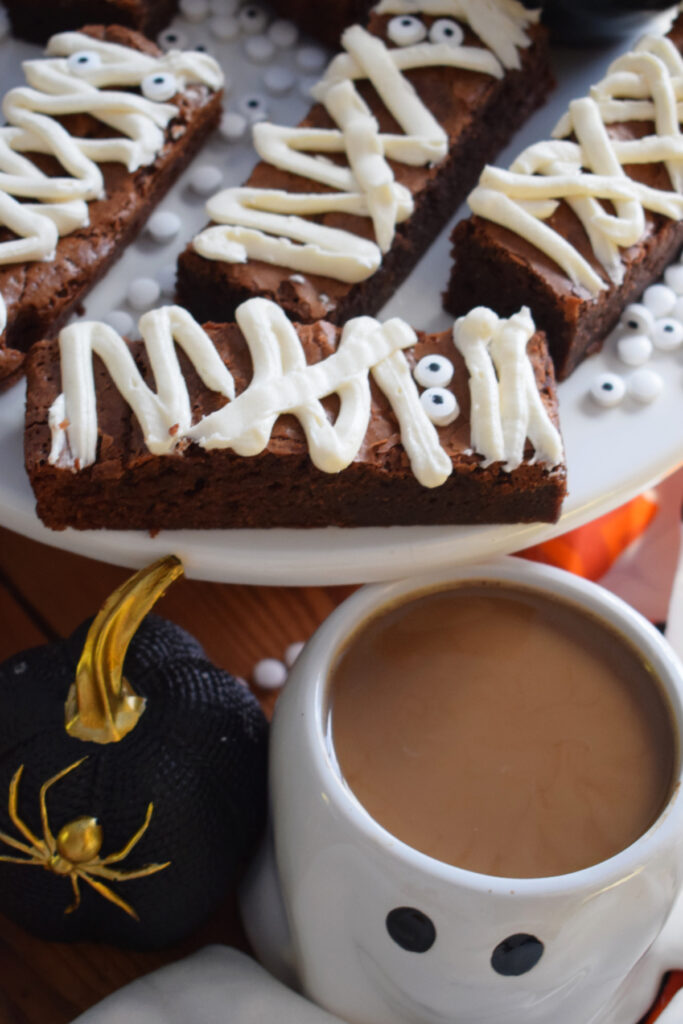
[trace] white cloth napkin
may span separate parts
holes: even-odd
[[[343,1024],[339,1018],[317,1007],[276,980],[251,958],[236,949],[216,945],[206,947],[194,955],[138,979],[110,996],[77,1018],[72,1024]]]

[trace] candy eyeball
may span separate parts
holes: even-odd
[[[637,302],[626,307],[620,319],[620,325],[626,330],[631,333],[638,334],[648,334],[653,329],[655,318],[652,312],[644,305]]]
[[[668,267],[664,274],[664,280],[667,286],[670,288],[679,296],[683,295],[683,265],[679,264],[674,264]]]
[[[665,284],[658,283],[647,288],[643,294],[642,299],[642,304],[656,317],[660,317],[668,315],[671,311],[676,301],[677,296],[674,290]]]
[[[420,402],[431,422],[438,426],[445,426],[453,422],[459,414],[459,407],[454,394],[450,391],[441,387],[431,387],[423,392],[420,397]]]
[[[418,953],[423,953],[429,950],[435,942],[436,936],[436,929],[430,918],[420,910],[412,907],[397,907],[389,912],[385,922],[388,933],[395,943],[407,952]]]
[[[641,368],[632,373],[628,382],[628,395],[641,404],[648,404],[655,400],[661,393],[664,385],[661,376],[653,370],[646,368]]]
[[[387,35],[390,41],[399,46],[407,46],[416,44],[424,40],[427,35],[427,29],[424,23],[418,18],[408,15],[393,17],[388,24],[387,29]]]
[[[676,350],[683,342],[683,325],[678,320],[671,318],[662,318],[657,320],[651,335],[655,348],[660,351],[669,352]]]
[[[528,972],[538,963],[544,951],[544,944],[535,936],[524,933],[519,933],[510,936],[497,945],[491,956],[491,965],[496,973],[505,976],[519,976]]]
[[[84,73],[100,67],[102,62],[98,53],[92,51],[80,50],[70,55],[67,61],[67,65],[72,72],[79,73]]]
[[[454,371],[453,363],[446,357],[434,354],[422,357],[414,369],[414,377],[418,384],[425,388],[436,387],[446,387],[452,379]]]
[[[268,21],[268,16],[265,10],[256,4],[248,4],[241,9],[238,14],[238,21],[243,31],[247,34],[255,34],[264,32],[267,27]]]
[[[430,42],[435,44],[446,43],[454,46],[458,46],[462,44],[464,37],[463,30],[457,22],[448,18],[440,18],[435,21],[430,28],[429,35]]]
[[[650,357],[652,353],[652,343],[647,335],[633,334],[629,333],[620,339],[617,346],[619,357],[621,361],[631,366],[639,366],[646,362]]]
[[[161,32],[157,37],[157,43],[161,49],[167,52],[171,50],[183,49],[187,43],[186,35],[179,28],[169,28]]]
[[[164,102],[170,99],[178,92],[179,88],[178,82],[174,75],[168,72],[156,72],[145,77],[141,83],[141,91],[144,97],[151,101]]]
[[[238,104],[239,111],[252,122],[263,120],[268,116],[268,109],[265,97],[255,93],[244,95],[239,99]]]
[[[593,399],[601,406],[605,408],[610,408],[615,406],[623,400],[625,393],[625,385],[623,379],[615,374],[609,373],[605,373],[598,376],[594,381],[591,387],[590,392]]]

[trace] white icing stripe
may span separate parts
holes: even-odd
[[[634,51],[619,58],[588,97],[573,101],[553,133],[554,139],[532,145],[519,156],[508,171],[487,167],[482,173],[478,186],[469,197],[471,211],[520,235],[556,262],[575,286],[586,288],[593,296],[608,287],[602,277],[569,241],[545,223],[563,199],[582,223],[594,253],[609,280],[617,286],[623,281],[625,270],[621,250],[637,243],[645,231],[645,210],[676,220],[683,219],[683,138],[680,128],[683,109],[683,59],[669,39],[645,37]],[[674,191],[656,189],[634,181],[622,170],[625,164],[665,163]],[[638,139],[624,140],[610,138],[608,125],[633,121],[653,120],[656,134]],[[614,214],[604,209],[604,200],[614,204]],[[566,139],[572,134],[577,142]]]
[[[229,448],[242,457],[258,455],[267,445],[276,420],[285,413],[297,417],[305,433],[312,463],[323,472],[338,473],[356,458],[368,429],[371,412],[370,371],[398,419],[401,440],[416,478],[425,487],[441,486],[452,472],[452,464],[426,412],[402,350],[416,345],[416,333],[399,318],[381,324],[371,317],[359,317],[345,324],[337,350],[324,360],[308,365],[297,332],[280,308],[268,300],[255,298],[238,307],[236,318],[250,351],[253,373],[249,386],[235,398],[233,379],[206,333],[183,308],[167,307],[144,314],[139,323],[157,390],[153,392],[143,379],[124,340],[107,324],[88,322],[74,323],[59,333],[63,392],[53,403],[48,416],[52,437],[50,464],[77,470],[96,462],[98,432],[96,395],[92,368],[93,354],[98,355],[140,424],[146,446],[156,455],[168,454],[189,441],[209,450]],[[491,311],[477,311],[454,327],[454,337],[465,357],[472,376],[472,443],[489,461],[500,460],[510,469],[522,461],[525,436],[532,439],[539,459],[554,464],[561,459],[561,443],[540,401],[525,345],[534,328],[526,310],[509,321],[500,321]],[[229,399],[224,406],[193,424],[189,393],[176,356],[176,343],[185,351],[206,386]],[[320,400],[335,393],[340,400],[336,420],[332,424]],[[498,347],[492,361],[487,348],[493,340]],[[501,376],[500,388],[496,381],[496,368]],[[483,317],[484,329],[476,326]]]
[[[554,466],[562,462],[563,448],[559,433],[551,421],[539,394],[532,366],[527,356],[527,344],[536,329],[527,307],[508,319],[499,319],[491,310],[479,307],[455,322],[453,330],[453,342],[464,358],[470,375],[471,419],[471,443],[474,450],[484,455],[486,465],[502,461],[507,472],[516,469],[524,459],[525,441],[529,438],[535,449],[534,460]]]
[[[512,0],[452,0],[447,12],[470,24],[481,37],[495,39],[501,60],[491,49],[424,42],[415,45],[389,49],[382,40],[357,25],[348,28],[341,39],[346,52],[334,58],[311,94],[324,106],[339,129],[287,128],[262,122],[253,128],[254,145],[261,159],[280,169],[332,188],[334,193],[300,194],[246,187],[225,190],[211,199],[206,212],[214,223],[193,239],[194,250],[207,259],[238,262],[254,259],[355,284],[373,275],[393,242],[397,225],[411,215],[414,205],[409,191],[395,182],[389,159],[417,167],[443,160],[448,152],[448,137],[402,72],[417,67],[447,66],[464,68],[502,79],[505,66],[519,66],[516,47],[530,45],[523,28],[537,17]],[[307,215],[337,212],[342,194],[345,211],[372,218],[376,245],[349,232],[302,220]],[[368,79],[405,134],[381,134],[377,122],[353,83],[359,79]],[[343,153],[349,163],[340,166],[320,154]],[[432,3],[413,3],[410,10],[431,14]],[[484,19],[475,4],[487,7]]]
[[[172,52],[157,58],[118,44],[105,42],[76,32],[55,35],[48,44],[46,59],[26,61],[23,66],[27,85],[13,89],[5,95],[2,106],[8,125],[0,128],[0,224],[20,237],[0,243],[0,264],[53,258],[59,236],[88,224],[87,202],[103,196],[104,184],[98,162],[122,162],[130,172],[153,161],[164,144],[164,128],[178,112],[173,104],[158,102],[126,90],[140,86],[148,76],[170,75],[180,91],[191,83],[201,83],[214,90],[221,86],[222,74],[216,62],[205,54]],[[74,137],[54,118],[77,113],[89,114],[116,132],[110,139],[83,139]],[[44,153],[56,158],[65,174],[51,177],[40,171],[22,152]],[[26,204],[18,199],[36,200]]]

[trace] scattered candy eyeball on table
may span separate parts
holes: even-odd
[[[227,672],[212,664],[197,641],[181,628],[148,612],[183,568],[171,555],[130,578],[109,598],[96,618],[79,626],[69,638],[18,654],[0,664],[0,911],[44,940],[101,941],[142,950],[178,943],[216,909],[263,829],[266,811],[267,722],[254,695]]]

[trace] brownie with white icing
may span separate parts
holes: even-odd
[[[354,24],[342,35],[343,52],[334,58],[312,92],[318,102],[298,128],[256,123],[252,136],[261,160],[244,186],[222,190],[206,203],[211,224],[196,236],[178,260],[178,298],[199,320],[231,320],[238,304],[258,294],[277,302],[293,320],[310,323],[322,318],[338,324],[359,314],[376,312],[400,285],[473,185],[480,170],[546,96],[551,85],[545,30],[538,23],[538,14],[512,0],[380,0],[365,26]]]
[[[54,33],[77,29],[86,24],[115,24],[134,29],[152,38],[168,24],[178,9],[178,0],[2,0],[9,14],[13,36],[44,44]]]
[[[531,308],[537,324],[546,332],[559,379],[567,377],[581,360],[599,348],[627,304],[637,299],[646,286],[658,277],[683,244],[683,174],[680,158],[683,142],[679,113],[683,74],[683,18],[681,14],[666,37],[648,35],[630,52],[617,59],[587,97],[573,101],[554,131],[552,139],[532,145],[506,170],[487,166],[469,200],[474,215],[457,225],[453,234],[454,266],[444,306],[456,316],[475,303],[485,302],[505,316],[524,302]]]
[[[441,334],[418,334],[400,319],[356,318],[341,328],[324,321],[309,325],[293,324],[273,302],[256,297],[238,308],[236,324],[199,324],[180,306],[147,312],[140,320],[141,342],[126,343],[108,324],[79,322],[62,329],[59,340],[37,343],[29,355],[25,448],[27,469],[37,500],[37,513],[50,528],[257,528],[555,521],[560,513],[566,478],[552,365],[543,336],[536,332],[527,309],[504,321],[487,309],[476,309]]]
[[[23,62],[27,86],[11,90],[4,96],[3,111],[9,124],[0,128],[0,388],[21,375],[26,350],[35,341],[55,334],[87,293],[139,231],[151,211],[195,153],[220,117],[222,72],[213,58],[195,51],[164,54],[144,36],[119,26],[96,27],[60,34],[51,38],[45,58]]]

